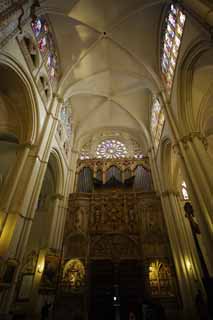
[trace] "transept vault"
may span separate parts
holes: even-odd
[[[0,5],[0,319],[113,319],[117,320],[176,319],[213,319],[213,256],[212,252],[213,234],[213,48],[212,36],[213,20],[213,5],[211,0],[122,0],[25,0],[21,1],[1,0]]]

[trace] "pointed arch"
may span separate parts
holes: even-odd
[[[11,103],[16,105],[14,109],[17,114],[17,117],[20,119],[21,123],[20,122],[21,127],[17,128],[17,137],[20,143],[26,143],[33,144],[37,142],[38,136],[40,119],[39,118],[39,114],[38,103],[32,82],[27,75],[23,69],[15,59],[15,58],[5,53],[0,53],[0,62],[1,76],[4,80],[1,85],[0,90],[2,86],[7,89],[7,97],[9,96]]]

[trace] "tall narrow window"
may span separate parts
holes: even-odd
[[[53,39],[53,36],[48,25],[48,23],[45,17],[41,16],[34,20],[31,25],[32,25],[32,29],[37,40],[38,47],[41,54],[43,56],[50,80],[56,79],[55,78],[57,74],[58,62],[58,60],[57,55]]]
[[[163,37],[162,41],[161,56],[161,70],[166,86],[168,90],[168,94],[170,95],[173,82],[178,55],[182,37],[183,33],[186,16],[180,9],[178,5],[171,4],[169,8],[167,16],[165,20]]]
[[[181,190],[183,199],[185,200],[189,200],[189,197],[186,184],[184,180],[181,185]]]
[[[61,120],[62,123],[64,127],[68,138],[72,137],[71,136],[72,131],[71,118],[72,120],[71,107],[70,102],[71,101],[67,100],[62,107],[60,116]]]
[[[151,113],[151,130],[154,146],[157,148],[159,144],[163,127],[165,119],[161,104],[160,105],[160,101],[155,97],[153,97],[153,101]]]

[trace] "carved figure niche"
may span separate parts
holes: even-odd
[[[149,268],[149,285],[152,297],[153,296],[166,296],[166,297],[170,296],[174,296],[174,285],[173,281],[170,267],[168,263],[169,262],[161,262],[157,260],[155,261],[150,263]]]

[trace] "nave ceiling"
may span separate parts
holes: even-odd
[[[60,1],[60,6],[58,1],[49,0],[41,2],[41,7],[39,11],[47,13],[54,31],[59,55],[61,72],[59,83],[59,93],[65,100],[71,97],[73,124],[76,140],[88,133],[94,132],[102,128],[116,127],[128,130],[134,130],[136,135],[143,136],[143,140],[147,142],[149,138],[149,108],[151,101],[151,92],[158,92],[160,87],[159,72],[159,33],[165,1],[137,0],[114,1],[110,0],[98,0]]]

